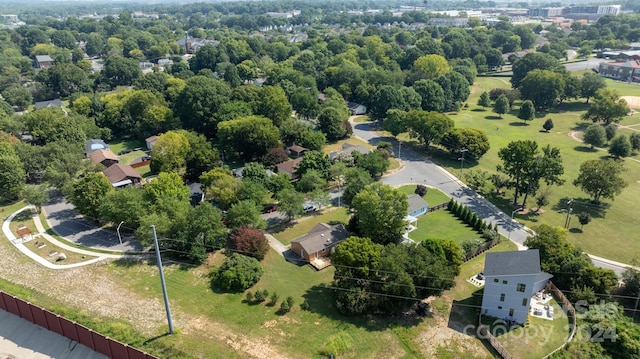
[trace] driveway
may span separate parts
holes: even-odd
[[[134,238],[132,234],[121,232],[123,244],[121,246],[116,232],[98,228],[93,224],[89,223],[80,215],[75,210],[74,206],[66,201],[62,194],[54,197],[42,207],[47,221],[54,232],[60,236],[79,245],[100,249],[107,250],[127,252],[134,251],[143,251],[144,249]]]
[[[423,156],[414,152],[410,148],[402,146],[401,159],[404,163],[403,169],[393,174],[383,177],[381,181],[394,187],[406,184],[416,184],[420,183],[437,188],[457,201],[467,206],[485,221],[498,226],[498,232],[512,241],[521,249],[526,249],[523,244],[530,235],[532,231],[516,221],[512,221],[510,215],[503,212],[493,204],[468,187],[452,174],[430,160],[425,160]],[[374,145],[382,140],[392,142],[395,150],[398,148],[398,143],[393,137],[381,137],[374,131],[378,130],[373,122],[358,123],[351,122],[354,135]],[[592,256],[595,266],[614,270],[619,276],[628,265]]]

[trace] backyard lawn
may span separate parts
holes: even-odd
[[[482,236],[470,227],[466,225],[447,210],[442,208],[442,210],[434,211],[418,217],[417,228],[409,233],[409,237],[419,243],[427,238],[434,238],[451,239],[461,245],[466,241],[480,238]]]

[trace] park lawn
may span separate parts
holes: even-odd
[[[451,198],[438,189],[429,187],[425,196],[423,197],[429,206],[433,206],[441,204],[449,201]],[[414,193],[416,186],[414,185],[407,185],[396,188],[401,192],[407,195],[415,194]]]
[[[419,242],[423,241],[427,238],[436,238],[451,239],[461,245],[466,241],[481,238],[481,234],[464,224],[446,209],[435,211],[418,217],[417,228],[408,234],[409,238]]]
[[[389,326],[398,324],[391,321],[379,320],[374,317],[352,318],[343,316],[334,309],[331,290],[325,286],[333,280],[333,267],[319,272],[306,265],[299,266],[285,261],[282,256],[271,250],[263,261],[264,275],[250,291],[267,289],[271,293],[275,292],[280,296],[276,306],[269,306],[265,303],[251,304],[244,302],[245,293],[223,293],[212,291],[206,266],[192,267],[177,265],[165,265],[165,277],[172,308],[199,318],[199,329],[212,330],[222,326],[227,331],[238,333],[258,342],[266,341],[280,352],[297,357],[321,357],[318,353],[332,335],[344,331],[353,339],[353,348],[344,356],[353,358],[368,357],[402,357],[405,353],[399,339],[390,331],[386,330]],[[156,268],[153,263],[134,264],[112,265],[108,269],[130,288],[151,298],[161,298],[162,294]],[[222,347],[225,343],[207,336],[205,331],[199,334],[190,332],[170,340],[182,350],[198,356],[207,355],[213,347]],[[293,296],[295,304],[291,312],[284,315],[277,314],[280,303],[289,296]],[[212,255],[212,262],[220,263],[225,255],[219,252]],[[304,312],[299,305],[306,299],[311,308]],[[230,352],[228,348],[221,353]]]
[[[336,209],[330,208],[326,210],[303,216],[292,221],[288,225],[277,232],[273,232],[272,235],[285,245],[288,245],[291,241],[308,233],[313,227],[319,223],[323,223],[340,222],[346,225],[349,219],[349,215],[346,208],[341,207]]]
[[[613,201],[605,199],[600,207],[591,204],[588,196],[571,183],[579,174],[579,167],[584,161],[605,158],[608,153],[590,149],[570,137],[569,132],[583,130],[591,123],[581,120],[580,116],[587,109],[583,99],[563,104],[559,110],[554,108],[545,113],[538,113],[537,118],[527,124],[517,118],[518,102],[515,110],[499,119],[490,109],[483,110],[475,104],[481,92],[496,87],[510,88],[508,78],[477,78],[469,102],[469,108],[462,110],[457,114],[450,115],[458,127],[473,127],[484,131],[489,138],[491,149],[478,161],[466,160],[463,174],[470,169],[479,170],[495,173],[497,165],[501,163],[498,157],[498,151],[512,141],[534,139],[542,148],[548,144],[560,148],[565,169],[565,183],[560,186],[552,186],[548,189],[550,202],[542,214],[517,215],[517,219],[529,227],[544,223],[563,227],[566,217],[566,203],[569,198],[575,199],[572,220],[568,236],[569,240],[589,253],[611,259],[628,263],[635,254],[640,253],[640,242],[633,239],[640,230],[640,223],[634,214],[640,194],[640,163],[627,159],[623,160],[627,171],[623,176],[630,185]],[[435,161],[454,173],[459,172],[459,161],[450,154],[433,148],[429,153]],[[506,213],[510,213],[513,209],[511,205],[513,191],[508,190],[505,197],[497,197],[491,193],[491,187],[489,184],[479,191],[493,202]],[[623,83],[606,81],[620,90],[620,95],[632,95],[640,93],[640,87]],[[595,218],[580,231],[576,215],[583,212],[588,212]],[[541,132],[544,118],[551,118],[556,126],[548,133]],[[638,123],[637,116],[622,119],[621,125]],[[535,198],[530,198],[526,204],[531,208],[535,207]],[[542,184],[541,190],[545,190],[546,185]]]

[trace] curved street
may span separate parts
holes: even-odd
[[[534,232],[516,221],[512,221],[510,215],[503,212],[489,201],[468,187],[452,174],[440,166],[413,151],[408,147],[402,147],[399,154],[402,164],[402,168],[394,173],[383,177],[381,181],[394,187],[404,184],[415,184],[422,183],[438,189],[471,209],[484,220],[492,224],[498,223],[498,232],[512,241],[522,250],[527,248],[522,244]],[[398,149],[398,141],[391,137],[380,137],[374,122],[366,122],[354,123],[352,119],[353,135],[375,146],[379,141],[385,141],[393,143],[394,151]],[[629,265],[589,255],[596,266],[613,270],[619,276]]]

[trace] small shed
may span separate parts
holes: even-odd
[[[48,55],[35,55],[35,60],[37,68],[42,69],[50,68],[54,63],[54,60]]]

